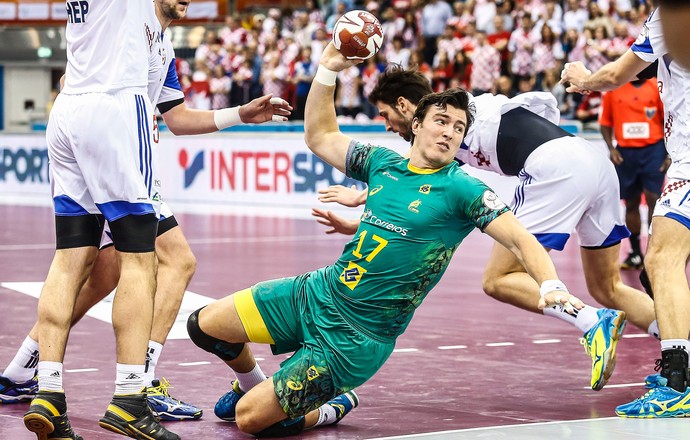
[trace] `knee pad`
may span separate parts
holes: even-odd
[[[98,247],[100,244],[101,237],[104,226],[104,216],[100,214],[88,214],[90,215],[67,216],[55,215],[56,241],[56,249],[66,249],[90,246]]]
[[[159,221],[158,225],[157,236],[161,236],[161,235],[179,225],[178,224],[178,223],[173,215],[169,217]]]
[[[197,310],[190,315],[187,324],[187,329],[191,340],[200,348],[219,357],[222,361],[231,361],[237,358],[242,353],[245,343],[231,343],[218,339],[207,334],[200,328],[198,320],[198,315],[203,308]]]
[[[117,250],[122,252],[137,253],[153,252],[155,249],[155,241],[157,233],[158,221],[155,214],[146,214],[142,215],[127,215],[116,220],[108,222],[111,232],[114,245]]]
[[[299,434],[304,430],[305,420],[304,416],[301,416],[295,419],[287,419],[270,426],[267,428],[255,434],[258,437],[285,437]]]

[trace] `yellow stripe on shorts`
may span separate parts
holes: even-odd
[[[234,304],[248,337],[251,342],[271,344],[274,344],[274,340],[270,334],[254,300],[251,289],[250,288],[237,292],[233,296],[234,300]]]

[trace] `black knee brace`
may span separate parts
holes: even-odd
[[[104,216],[99,214],[89,214],[91,215],[67,216],[55,215],[56,245],[56,249],[66,249],[90,246],[98,247],[100,243],[102,233],[104,226]]]
[[[258,437],[282,437],[296,435],[300,433],[304,430],[305,420],[304,416],[301,416],[295,419],[287,419],[270,426],[267,428],[255,434]]]
[[[245,343],[231,343],[218,339],[207,334],[200,328],[198,320],[198,314],[203,308],[197,310],[190,315],[187,324],[187,329],[191,340],[199,347],[204,350],[217,356],[224,361],[231,361],[237,358],[242,353]]]
[[[151,214],[135,215],[131,214],[109,222],[113,242],[116,249],[121,252],[134,253],[143,253],[155,251],[155,240],[157,235],[158,219],[155,214]]]

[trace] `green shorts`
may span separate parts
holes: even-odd
[[[344,320],[331,301],[331,293],[320,269],[304,275],[258,283],[251,288],[253,301],[263,321],[259,324],[255,318],[251,323],[243,321],[244,327],[265,326],[273,342],[272,347],[274,354],[296,352],[281,364],[281,369],[272,376],[276,394],[287,415],[292,418],[303,415],[327,402],[334,397],[362,384],[374,375],[393,351],[394,343],[385,343],[374,340],[356,330]],[[241,317],[245,304],[235,302]]]

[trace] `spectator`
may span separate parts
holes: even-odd
[[[261,81],[263,85],[263,94],[273,94],[274,97],[279,97],[285,99],[288,97],[287,91],[288,85],[288,70],[286,65],[280,63],[280,59],[279,54],[274,52],[266,56],[267,61],[265,61],[261,76]]]
[[[454,68],[445,52],[438,52],[437,60],[438,62],[432,71],[432,88],[434,92],[441,92],[449,88],[450,81],[454,74]]]
[[[507,49],[512,53],[511,70],[512,74],[516,77],[530,77],[533,72],[533,50],[534,44],[538,42],[540,37],[533,32],[533,24],[530,16],[526,14],[521,17],[521,27],[512,32]]]
[[[585,29],[585,34],[593,36],[587,40],[587,44],[585,48],[585,60],[584,62],[588,69],[593,71],[597,71],[610,61],[607,54],[611,46],[610,41],[608,38],[607,29],[605,25],[598,25],[590,35],[589,29]]]
[[[221,64],[216,64],[212,70],[212,76],[209,82],[209,86],[211,95],[211,109],[215,110],[230,107],[230,103],[229,96],[232,84],[231,80],[226,74]]]
[[[394,64],[399,64],[405,68],[406,70],[409,65],[410,50],[404,47],[404,39],[400,36],[396,36],[393,40],[392,44],[386,53],[386,57],[389,63]]]
[[[427,63],[432,64],[437,51],[436,40],[443,33],[447,20],[454,14],[449,4],[443,0],[428,0],[426,4],[422,9],[421,20],[421,30],[424,40],[424,58]]]
[[[500,77],[500,70],[501,60],[499,52],[488,43],[485,31],[479,30],[476,33],[476,46],[470,57],[472,61],[472,70],[470,76],[470,88],[474,96],[478,96],[484,93],[490,93],[495,82]]]
[[[513,86],[513,82],[510,76],[506,75],[501,75],[498,79],[495,84],[493,94],[499,94],[504,95],[510,98],[515,97],[515,92]]]
[[[576,110],[576,119],[583,123],[584,129],[596,129],[598,124],[597,123],[598,116],[601,110],[602,96],[601,92],[592,92],[589,94],[585,95]]]
[[[304,110],[307,96],[309,92],[312,81],[316,72],[317,64],[311,60],[311,48],[302,48],[299,59],[294,63],[294,75],[292,81],[296,85],[295,94],[295,101],[294,110],[292,113],[292,119],[297,120],[304,120]]]
[[[584,30],[585,24],[589,16],[588,12],[580,6],[579,0],[567,0],[568,10],[563,15],[563,29],[575,29],[579,34]]]
[[[378,78],[382,71],[379,67],[375,56],[366,60],[362,72],[362,94],[364,99],[363,104],[363,111],[366,116],[371,119],[376,118],[379,114],[377,107],[368,101],[369,95],[376,85],[378,81]]]
[[[534,46],[533,53],[534,71],[536,75],[536,80],[537,88],[539,91],[546,71],[558,68],[560,71],[561,63],[565,56],[562,45],[548,24],[544,24],[541,29],[541,38]]]
[[[339,18],[347,12],[347,4],[343,1],[339,1],[336,5],[335,10],[328,17],[326,21],[326,29],[328,33],[332,33],[334,28],[335,24]]]
[[[508,64],[510,53],[508,49],[508,43],[512,33],[505,27],[505,20],[503,15],[496,15],[494,18],[494,24],[495,32],[487,36],[487,41],[501,54],[501,74],[509,74],[509,68]]]
[[[360,69],[356,66],[352,66],[339,72],[337,76],[339,84],[336,94],[336,107],[338,115],[354,118],[362,109],[361,105],[360,90],[361,83],[360,76]]]

